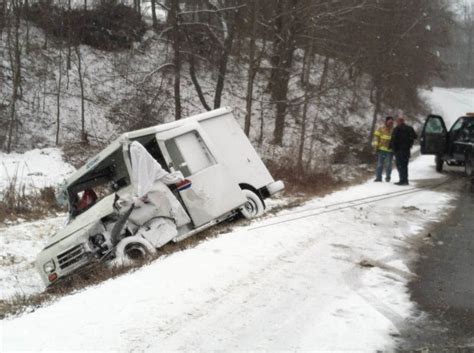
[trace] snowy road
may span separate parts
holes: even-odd
[[[424,228],[448,212],[456,193],[448,188],[421,191],[321,215],[321,206],[376,195],[384,195],[402,189],[392,184],[375,184],[370,182],[310,202],[300,209],[286,211],[271,219],[263,220],[208,241],[194,248],[160,259],[138,271],[64,298],[53,304],[21,317],[1,321],[1,351],[24,350],[109,350],[116,351],[215,350],[357,350],[362,351],[389,350],[395,347],[394,337],[403,329],[403,321],[409,317],[413,308],[406,285],[412,275],[406,265],[417,255],[417,247],[423,240]],[[411,167],[413,184],[423,186],[437,184],[447,178],[434,172],[432,157],[420,157]],[[259,226],[314,213],[319,215],[263,227]]]

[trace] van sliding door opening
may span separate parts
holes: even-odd
[[[184,177],[192,181],[192,188],[181,191],[180,195],[195,226],[201,226],[239,208],[246,200],[238,184],[223,161],[219,160],[218,152],[209,137],[198,124],[191,124],[157,134],[156,138],[170,170],[180,170]]]
[[[197,131],[191,131],[189,132],[166,141],[165,144],[175,169],[181,171],[185,178],[215,164],[216,164],[215,160],[204,143],[201,137]]]

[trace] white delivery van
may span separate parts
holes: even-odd
[[[45,284],[49,285],[80,269],[87,269],[87,265],[119,258],[130,259],[145,256],[163,244],[163,239],[157,241],[162,224],[153,228],[154,221],[164,219],[177,228],[176,233],[171,240],[177,242],[240,213],[248,219],[263,214],[265,199],[283,190],[284,186],[281,181],[275,181],[235,119],[230,108],[222,108],[184,119],[124,134],[83,166],[64,183],[59,199],[68,204],[69,218],[67,225],[56,233],[37,257],[36,266]],[[186,213],[186,221],[178,222],[170,216],[173,212],[163,215],[159,211],[160,196],[149,199],[158,200],[151,209],[157,211],[134,215],[138,207],[124,208],[122,200],[131,200],[135,186],[132,176],[132,165],[129,146],[136,141],[141,144],[148,155],[169,173],[179,173],[185,180],[186,187],[173,187],[165,191],[172,193]],[[92,204],[80,209],[78,205],[88,196]]]

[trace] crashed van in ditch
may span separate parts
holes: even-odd
[[[70,274],[97,262],[113,260],[130,261],[148,256],[169,241],[177,242],[238,214],[250,219],[264,213],[264,199],[284,189],[283,182],[274,180],[237,122],[229,108],[222,108],[185,119],[123,134],[66,180],[57,200],[68,203],[69,215],[68,223],[52,237],[36,259],[36,266],[45,284],[49,285]]]

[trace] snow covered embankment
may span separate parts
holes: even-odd
[[[0,247],[1,251],[0,258],[0,300],[8,298],[14,295],[27,295],[43,290],[44,286],[34,267],[34,262],[36,257],[48,240],[64,222],[64,216],[60,216],[32,222],[25,222],[20,219],[14,224],[7,220],[4,225],[0,221]],[[25,153],[14,153],[8,154],[0,152],[0,201],[3,193],[13,184],[17,193],[31,194],[45,187],[56,186],[60,183],[70,174],[75,171],[74,167],[64,161],[60,150],[55,148],[34,149]]]
[[[442,218],[453,195],[439,190],[425,190],[373,203],[264,227],[259,227],[278,221],[315,213],[314,209],[339,202],[403,190],[392,184],[375,184],[370,182],[313,201],[299,209],[284,212],[271,219],[240,228],[188,250],[160,259],[136,272],[61,299],[56,303],[30,314],[3,321],[2,346],[4,350],[114,350],[127,351],[244,349],[287,350],[352,350],[369,351],[394,349],[393,334],[397,334],[413,308],[405,285],[412,275],[405,263],[417,254],[414,245],[423,227]],[[439,182],[445,179],[434,171],[431,157],[421,157],[414,162],[411,169],[413,182],[425,185]]]
[[[24,153],[14,153],[7,154],[0,151],[0,160],[1,164],[0,173],[0,198],[3,191],[14,181],[18,191],[24,187],[26,193],[46,187],[51,186],[55,186],[60,183],[70,174],[76,169],[64,161],[61,151],[56,148],[33,149]]]

